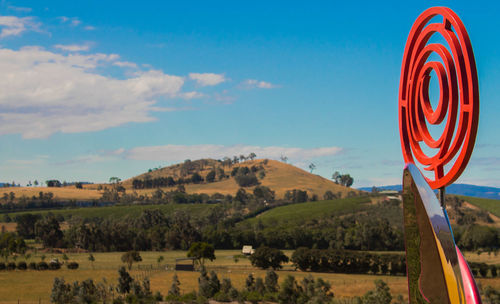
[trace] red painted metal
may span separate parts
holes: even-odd
[[[426,170],[434,172],[434,179],[426,178],[431,188],[436,189],[450,185],[458,178],[465,168],[470,158],[474,145],[478,126],[479,110],[479,101],[478,80],[474,56],[469,37],[461,20],[451,9],[443,7],[429,8],[419,16],[413,25],[406,44],[402,66],[399,95],[399,123],[401,142],[405,163],[420,163]],[[439,105],[433,110],[429,98],[429,90],[430,74],[433,70],[437,74],[440,88]],[[428,125],[439,125],[445,122],[441,136],[436,139],[431,136]],[[436,43],[428,43],[433,35],[440,35],[449,47]],[[429,156],[424,151],[423,146],[438,152]],[[432,54],[439,56],[440,61],[428,61]]]

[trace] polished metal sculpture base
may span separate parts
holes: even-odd
[[[406,165],[403,174],[403,199],[405,239],[409,293],[409,303],[448,303],[453,304],[458,303],[471,304],[482,303],[473,277],[465,260],[455,244],[452,231],[446,211],[441,205],[435,194],[417,167],[411,163]]]

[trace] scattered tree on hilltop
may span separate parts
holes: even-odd
[[[337,184],[344,185],[342,186],[350,187],[353,183],[354,180],[353,179],[349,174],[341,174],[337,171],[335,171],[332,176],[333,181]]]

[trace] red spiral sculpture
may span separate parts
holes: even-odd
[[[420,163],[426,170],[434,172],[434,179],[426,178],[432,188],[437,189],[451,184],[458,178],[465,168],[470,158],[474,145],[478,126],[479,106],[479,98],[477,74],[474,56],[469,37],[461,20],[452,10],[442,7],[435,7],[427,10],[418,17],[412,28],[407,41],[403,60],[399,94],[399,122],[401,141],[404,159],[406,163]],[[429,90],[430,74],[433,70],[436,74],[439,82],[440,92],[439,103],[436,109],[432,108],[429,98]],[[438,139],[433,138],[429,132],[428,125],[440,125],[446,119],[442,134]],[[437,33],[448,43],[448,48],[441,44],[433,43],[428,43],[431,37]],[[436,149],[437,153],[429,156],[421,149],[424,144],[429,148]],[[437,54],[442,61],[427,61],[432,54]],[[438,16],[442,16],[442,22],[436,23],[428,23],[431,19]],[[450,162],[456,158],[455,163]]]

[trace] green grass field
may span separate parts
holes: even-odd
[[[216,204],[159,204],[157,205],[129,205],[121,206],[99,207],[92,207],[50,210],[32,211],[27,211],[8,213],[11,218],[13,218],[17,215],[25,213],[39,214],[44,215],[50,212],[55,215],[63,215],[66,219],[70,217],[93,218],[122,218],[126,216],[135,217],[139,216],[145,209],[159,209],[166,214],[170,214],[176,211],[184,211],[195,216],[206,213],[210,209],[218,205]]]
[[[490,212],[495,215],[495,216],[500,217],[500,200],[481,198],[465,196],[457,196],[472,204],[482,209],[484,209]]]
[[[370,197],[355,197],[353,198],[348,198],[335,200],[311,202],[302,203],[278,207],[265,212],[253,218],[246,220],[241,224],[255,224],[260,220],[265,225],[271,224],[276,225],[280,223],[285,223],[292,224],[302,222],[313,219],[320,219],[325,216],[340,215],[354,212],[362,209],[364,205],[370,202]]]
[[[102,282],[104,277],[109,284],[116,285],[118,276],[117,269],[124,264],[119,261],[122,253],[118,252],[110,253],[94,253],[95,261],[92,266],[87,253],[68,254],[70,261],[77,261],[81,266],[76,270],[69,270],[64,267],[59,270],[36,271],[30,270],[0,271],[0,303],[30,303],[49,303],[52,285],[55,277],[63,277],[66,282],[81,281],[91,277],[95,282]],[[336,298],[349,297],[361,295],[374,288],[373,280],[381,279],[388,283],[394,297],[399,294],[407,298],[407,282],[405,277],[399,276],[395,277],[389,276],[358,275],[327,273],[315,273],[295,271],[291,264],[287,264],[283,269],[277,272],[281,281],[288,275],[293,275],[299,281],[310,274],[317,278],[320,277],[330,282]],[[165,252],[141,252],[143,261],[133,266],[130,272],[132,276],[138,279],[148,276],[151,282],[151,288],[154,292],[159,291],[165,296],[168,292],[174,272],[172,269],[176,258],[186,257],[186,251],[167,251]],[[230,278],[233,284],[240,289],[244,286],[245,279],[251,273],[256,277],[265,277],[265,271],[252,267],[248,259],[241,256],[236,262],[234,257],[240,255],[240,250],[219,250],[215,253],[217,258],[213,262],[207,261],[207,270],[215,270],[220,278]],[[197,280],[199,276],[199,272],[178,271],[177,274],[181,283],[181,290],[185,293],[198,289]],[[500,288],[500,278],[479,279],[483,287],[490,285],[496,288]],[[46,254],[46,262],[55,257],[62,261],[62,254]],[[30,261],[40,262],[40,253],[33,256]],[[161,255],[165,257],[160,267],[157,263],[157,258]],[[144,270],[145,266],[151,266],[153,270]],[[291,255],[293,251],[285,251],[286,255]],[[166,264],[169,269],[164,269]],[[143,270],[139,269],[138,264]]]

